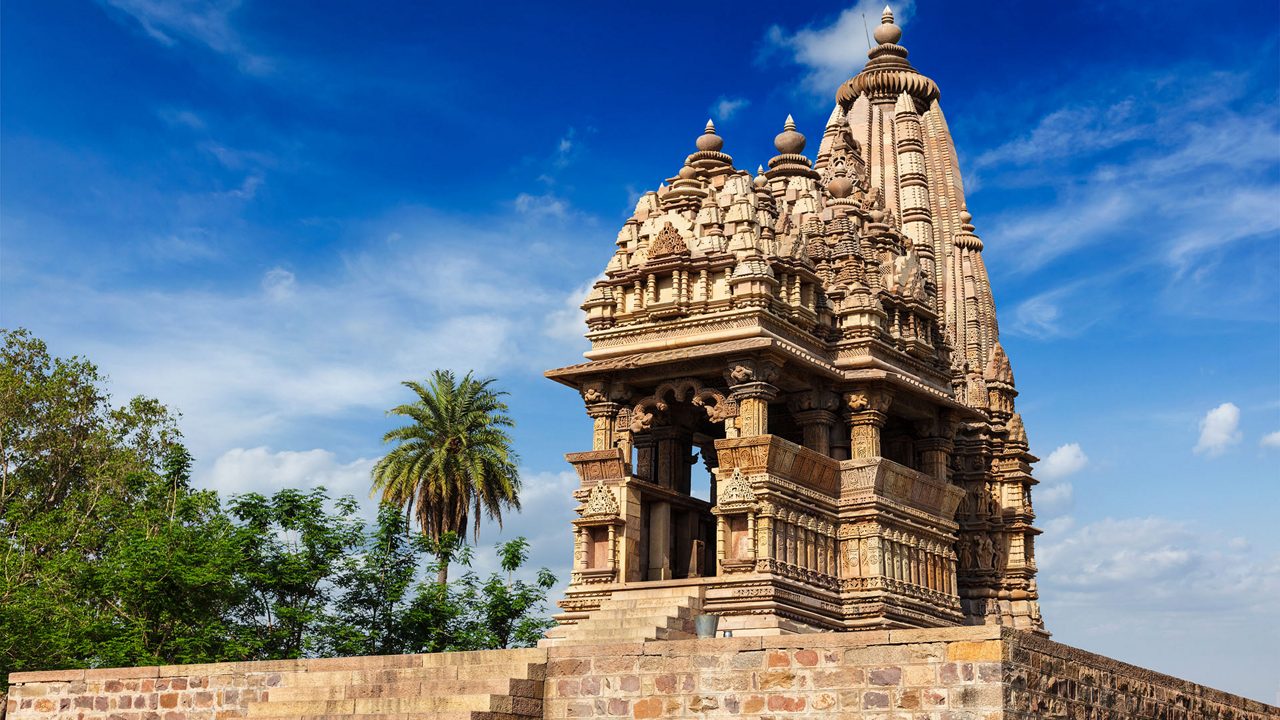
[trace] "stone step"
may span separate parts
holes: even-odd
[[[546,658],[545,651],[534,648],[521,648],[517,649],[487,650],[436,653],[416,656],[422,659],[422,667],[428,667],[442,665],[514,664],[520,662],[543,662]]]
[[[696,613],[700,608],[685,604],[659,603],[631,603],[602,603],[601,607],[591,612],[590,617],[600,612],[641,614],[664,613],[677,612],[681,610]]]
[[[678,614],[656,613],[632,613],[628,614],[605,616],[594,616],[576,624],[579,626],[596,624],[608,626],[641,625],[647,624],[662,625],[673,623],[691,623],[695,622],[692,615],[682,616]]]
[[[381,714],[305,715],[258,715],[255,720],[339,720],[348,717],[366,717],[370,720],[544,720],[540,710],[534,714],[515,714],[515,712],[495,712],[491,710],[438,710],[429,712],[399,712],[390,716]]]
[[[342,686],[286,687],[272,688],[269,692],[269,702],[320,701],[335,701],[347,699],[366,698],[415,697],[425,695],[440,696],[474,694],[507,695],[541,699],[543,692],[543,682],[539,680],[494,677],[481,679],[412,681],[372,684],[355,684]]]
[[[611,602],[676,602],[691,605],[699,600],[696,594],[679,593],[675,594],[651,594],[647,591],[629,591],[612,594],[599,601],[603,604]]]
[[[249,704],[248,717],[256,719],[295,718],[306,716],[363,716],[393,715],[399,717],[406,713],[430,714],[434,718],[445,712],[481,712],[504,713],[521,717],[541,717],[542,698],[524,698],[487,694],[466,694],[440,695],[424,694],[414,697],[353,698],[341,700],[277,701],[270,699],[265,702]]]
[[[587,641],[605,643],[636,642],[647,640],[662,640],[689,639],[695,637],[693,633],[675,629],[656,627],[644,629],[636,628],[623,632],[615,628],[592,628],[585,627],[555,639],[576,642],[583,642]]]
[[[611,597],[646,598],[675,597],[697,598],[699,594],[696,589],[692,590],[686,586],[676,586],[674,587],[631,587],[615,591]]]
[[[646,608],[643,612],[638,609],[625,610],[619,609],[603,609],[592,612],[589,618],[581,622],[594,622],[600,620],[651,620],[655,622],[659,622],[672,618],[684,620],[692,620],[697,614],[690,608],[675,608],[668,612],[655,612]]]
[[[340,670],[312,672],[286,676],[283,682],[288,687],[315,687],[360,684],[379,684],[497,678],[513,678],[541,680],[545,677],[545,663],[496,663],[492,664],[458,665],[454,664],[423,667],[393,668],[364,671]]]

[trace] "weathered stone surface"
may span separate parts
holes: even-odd
[[[778,636],[763,650],[759,638],[575,646],[575,658],[551,657],[564,648],[296,662],[289,671],[273,663],[238,663],[234,672],[221,665],[167,666],[159,677],[138,677],[131,669],[94,671],[96,681],[82,682],[83,673],[14,673],[6,720],[27,720],[78,717],[96,720],[340,717],[356,714],[367,720],[513,720],[517,718],[758,718],[814,717],[877,720],[898,716],[936,720],[1029,720],[1049,717],[1142,720],[1275,720],[1280,709],[1098,656],[1021,631],[974,627],[916,631],[896,644],[886,635],[870,646],[856,633]]]

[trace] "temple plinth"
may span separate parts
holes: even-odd
[[[631,628],[645,638],[687,635],[693,612],[720,615],[722,628],[748,634],[989,624],[1043,631],[1036,596],[1029,453],[1008,358],[1000,346],[992,297],[935,84],[912,67],[887,9],[865,69],[842,86],[814,160],[805,154],[807,139],[789,116],[774,141],[776,155],[755,174],[737,168],[710,121],[682,165],[658,190],[644,194],[617,236],[617,250],[584,303],[591,346],[584,363],[547,372],[547,376],[580,392],[593,427],[593,447],[567,456],[580,478],[572,576],[553,641],[590,628],[592,617],[616,617],[633,606],[673,611]]]

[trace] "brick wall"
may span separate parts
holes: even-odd
[[[346,717],[449,720],[493,720],[519,718],[818,718],[873,720],[976,720],[1062,718],[1180,720],[1267,720],[1280,718],[1280,709],[1105,658],[1022,632],[992,627],[955,628],[614,644],[572,645],[530,650],[13,674],[7,720],[70,718],[89,720],[212,720],[216,718],[285,718]]]

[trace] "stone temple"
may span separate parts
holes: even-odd
[[[592,449],[567,455],[581,479],[572,534],[573,570],[557,625],[537,649],[14,673],[1,719],[167,720],[260,719],[497,720],[583,718],[829,718],[840,720],[1036,720],[1047,718],[1114,720],[1261,720],[1280,717],[1277,708],[1050,641],[1040,616],[1035,575],[1031,463],[1009,360],[1000,344],[992,295],[935,83],[912,68],[887,8],[864,69],[841,87],[812,159],[807,137],[788,118],[767,169],[740,171],[710,122],[675,175],[643,197],[617,237],[617,251],[586,300],[589,361],[546,373],[579,392],[594,426]],[[692,638],[698,616],[715,616],[732,637]]]
[[[574,638],[596,627],[592,615],[666,588],[672,600],[721,617],[720,628],[747,634],[991,624],[1043,632],[1035,579],[1031,462],[1009,359],[1001,347],[993,298],[936,84],[911,66],[891,13],[887,9],[865,68],[841,87],[812,159],[804,153],[813,145],[789,117],[774,142],[777,154],[755,174],[738,168],[710,121],[685,162],[658,190],[643,195],[617,237],[617,250],[586,300],[590,361],[546,373],[581,392],[595,429],[592,449],[568,455],[582,481],[572,577],[555,637]],[[713,477],[706,498],[690,494],[700,464]],[[671,634],[672,628],[636,627],[637,639]]]

